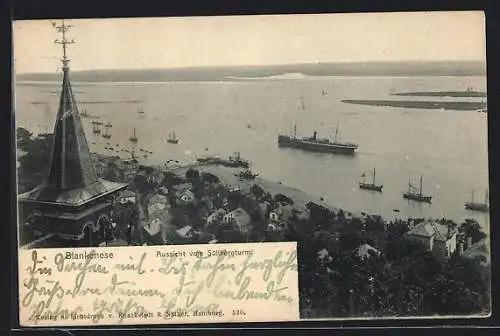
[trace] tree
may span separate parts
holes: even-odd
[[[262,187],[256,184],[253,184],[250,189],[251,193],[258,199],[259,199],[264,196],[264,191]]]
[[[21,127],[18,127],[16,131],[17,146],[22,147],[24,146],[31,141],[31,138],[33,134],[27,130]]]
[[[109,167],[105,170],[105,172],[103,176],[104,179],[110,181],[117,182],[120,180],[120,176],[119,172],[116,169]]]
[[[210,173],[205,173],[205,172],[201,174],[204,181],[211,184],[219,183],[220,181],[220,180],[217,176]]]
[[[173,185],[179,184],[183,182],[182,178],[181,178],[177,175],[174,173],[170,171],[167,171],[164,176],[163,180],[161,184],[166,186],[169,187]]]
[[[186,175],[186,179],[198,179],[200,176],[199,171],[195,169],[191,168],[187,170]]]
[[[18,181],[20,192],[32,189],[43,182],[48,174],[48,169],[50,165],[51,153],[53,136],[50,134],[46,134],[38,137],[26,140],[20,144],[18,143],[20,149],[27,153],[19,158],[20,166],[18,172]],[[25,137],[27,136],[26,132],[21,131],[21,136]]]
[[[447,262],[445,268],[429,284],[428,293],[426,297],[427,305],[427,309],[432,312],[439,314],[456,315],[462,315],[483,314],[489,311],[489,300],[490,296],[489,283],[489,273],[487,269],[480,266],[477,261],[458,256],[454,256]]]
[[[485,238],[486,238],[486,234],[482,231],[480,224],[476,221],[472,219],[466,219],[464,223],[463,222],[458,230],[462,233],[467,237],[471,237],[472,238],[472,242],[473,244]]]
[[[149,188],[146,178],[144,175],[136,175],[134,178],[134,184],[139,194],[146,194]]]

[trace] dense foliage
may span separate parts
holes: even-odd
[[[489,309],[489,269],[476,260],[472,260],[456,255],[448,260],[440,261],[420,243],[407,238],[403,234],[407,231],[406,222],[399,222],[387,227],[383,240],[378,241],[384,245],[375,245],[382,253],[361,259],[353,251],[352,247],[370,240],[375,241],[375,236],[379,234],[374,230],[370,233],[359,231],[357,235],[350,226],[337,227],[339,239],[325,233],[318,235],[304,235],[292,231],[287,239],[298,241],[299,272],[301,293],[301,314],[305,317],[356,316],[376,317],[391,316],[446,315],[488,314]],[[327,261],[319,260],[317,252],[321,246],[326,246],[331,259]],[[471,223],[470,219],[463,227],[469,227]]]
[[[31,133],[25,129],[19,127],[16,132],[17,136],[17,146],[23,153],[18,158],[19,163],[18,176],[18,184],[19,192],[24,192],[34,188],[44,181],[47,175],[51,157],[51,149],[53,138],[52,134],[42,134],[34,138]]]

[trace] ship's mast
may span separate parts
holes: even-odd
[[[423,179],[423,175],[421,175],[420,182],[420,196],[422,196],[422,191]]]
[[[489,194],[487,189],[485,196],[485,205],[488,205],[489,201],[488,203],[488,194]]]
[[[294,122],[293,133],[293,138],[296,139],[297,131],[297,118],[298,120],[297,114],[299,113],[296,113]],[[305,106],[302,95],[301,98],[301,106],[303,111],[305,111]]]
[[[375,167],[373,170],[373,182],[372,182],[375,187]]]
[[[337,122],[335,134],[335,142],[337,142],[338,135],[339,123],[339,116],[337,119]]]

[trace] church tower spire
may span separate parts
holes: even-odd
[[[67,33],[72,26],[65,24],[63,19],[61,25],[53,24],[57,31],[62,37],[53,41],[62,46],[63,55],[61,59],[63,72],[63,79],[60,99],[56,122],[54,130],[54,139],[51,160],[47,182],[48,186],[55,189],[66,190],[84,187],[89,185],[98,181],[89,150],[88,145],[71,86],[69,74],[69,67],[70,59],[68,58],[67,51],[68,46],[76,42],[67,38]]]

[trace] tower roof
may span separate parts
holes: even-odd
[[[74,96],[72,90],[69,77],[69,70],[64,68],[63,80],[58,113],[54,130],[54,139],[48,178],[47,181],[48,186],[56,189],[65,190],[80,188],[97,182],[98,178],[94,167]]]
[[[66,44],[75,43],[67,40],[64,33],[71,26],[65,26],[64,21],[62,26],[55,26],[63,35],[62,41],[55,41],[63,45],[63,79],[59,107],[55,124],[51,158],[48,176],[45,183],[30,191],[19,196],[19,201],[45,203],[54,203],[66,205],[77,206],[115,191],[125,188],[127,184],[106,181],[98,178],[90,152],[71,86],[69,75],[69,60],[66,56]]]

